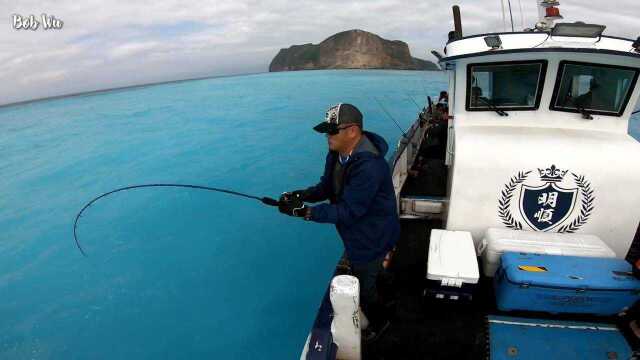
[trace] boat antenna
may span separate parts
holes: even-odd
[[[374,97],[372,98],[378,103],[380,107],[385,113],[395,124],[402,133],[404,138],[407,139],[409,138],[402,128],[395,119],[387,110],[382,104],[379,100],[378,98]]]
[[[455,5],[452,8],[453,15],[454,21],[454,36],[456,40],[462,39],[463,36],[462,29],[461,15],[459,6]]]
[[[510,17],[512,32],[515,32],[513,18],[511,3],[511,1],[510,0],[506,0],[508,1],[508,5]]]
[[[145,184],[141,185],[136,185],[119,188],[102,194],[89,201],[80,211],[76,216],[74,223],[73,232],[75,242],[77,247],[84,257],[88,256],[80,244],[77,235],[77,226],[80,218],[85,210],[98,200],[112,194],[122,191],[140,188],[155,187],[173,187],[197,189],[225,193],[237,196],[258,200],[267,205],[272,206],[278,206],[280,201],[267,197],[259,197],[246,194],[225,189],[204,186],[184,184]]]
[[[520,13],[521,23],[521,29],[522,31],[525,27],[525,24],[523,11],[522,4],[521,0],[518,0]]]
[[[505,9],[504,0],[501,0],[502,15],[503,25],[503,31],[507,32],[506,31],[506,24]]]

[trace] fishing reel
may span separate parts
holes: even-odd
[[[279,201],[278,207],[280,212],[292,216],[297,216],[301,217],[305,215],[306,209],[307,208],[304,202],[304,197],[302,193],[303,192],[296,191],[292,192],[286,192],[281,195]]]

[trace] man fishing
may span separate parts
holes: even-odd
[[[326,134],[329,151],[327,155],[323,174],[318,184],[309,188],[285,193],[280,198],[279,210],[283,213],[316,222],[334,224],[344,243],[346,256],[351,264],[352,273],[360,281],[360,296],[362,309],[371,322],[365,336],[365,340],[375,340],[390,324],[384,316],[376,285],[376,278],[383,268],[384,257],[394,246],[399,238],[400,228],[396,207],[396,200],[389,166],[384,157],[388,150],[387,142],[379,135],[363,130],[363,116],[355,106],[343,103],[330,107],[323,122],[314,127],[315,131]],[[308,207],[304,202],[314,203],[329,200],[330,202]]]

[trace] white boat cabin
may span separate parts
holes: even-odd
[[[556,25],[550,32],[503,33],[473,36],[451,40],[445,47],[446,56],[439,60],[449,77],[449,125],[446,161],[449,171],[446,207],[444,214],[446,229],[472,231],[474,242],[479,243],[488,228],[497,227],[535,231],[595,234],[603,239],[620,257],[624,257],[640,221],[640,144],[628,134],[629,119],[639,98],[640,48],[638,42],[601,35],[603,26],[576,23]]]

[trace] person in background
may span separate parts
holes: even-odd
[[[443,104],[447,107],[448,107],[448,99],[449,99],[447,91],[441,91],[439,96],[438,103],[442,103]]]
[[[626,256],[624,259],[632,265],[632,273],[636,278],[640,279],[640,225],[639,223],[636,233]],[[633,344],[636,349],[640,348],[640,303],[637,302],[628,312],[627,315],[631,320],[629,323],[629,327],[632,333],[635,337],[635,344]]]
[[[593,109],[593,98],[594,100],[593,94],[594,90],[599,89],[599,85],[594,78],[592,78],[589,85],[589,89],[586,93],[579,96],[575,99],[575,105],[578,110],[583,109]]]
[[[435,107],[435,109],[432,114],[432,120],[433,124],[442,124],[447,123],[448,117],[448,110],[443,103],[437,103]]]
[[[369,326],[363,335],[364,341],[374,341],[389,325],[376,284],[378,276],[382,271],[386,256],[398,241],[400,230],[395,194],[390,168],[385,158],[388,148],[386,141],[379,135],[363,130],[363,115],[354,105],[342,103],[329,108],[324,121],[313,128],[327,136],[328,153],[325,160],[324,171],[319,183],[306,189],[287,192],[281,196],[279,209],[282,213],[320,223],[333,223],[344,243],[346,256],[350,263],[353,275],[358,278],[360,285],[360,301],[362,309],[369,320]],[[308,207],[304,202],[314,203],[329,200],[330,202]]]
[[[420,176],[421,172],[423,172],[425,167],[425,159],[423,155],[418,155],[416,160],[412,166],[408,171],[408,175],[414,178],[416,178]]]
[[[631,244],[625,259],[628,262],[632,265],[633,273],[635,277],[640,279],[640,223],[639,225],[634,238]]]

